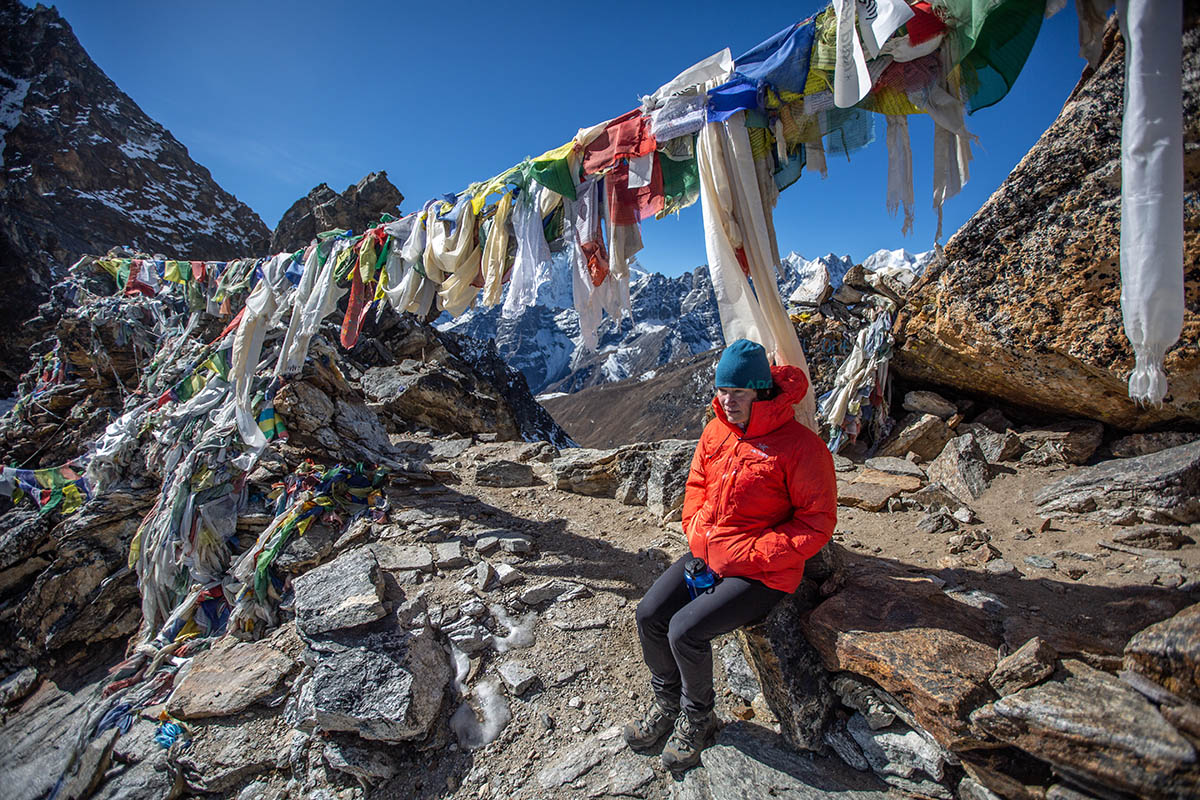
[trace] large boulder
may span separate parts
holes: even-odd
[[[842,589],[819,605],[804,621],[801,627],[829,670],[846,670],[871,679],[906,706],[919,724],[949,750],[983,745],[982,734],[970,726],[968,714],[994,696],[987,682],[996,665],[1001,638],[984,611],[949,598],[933,581],[872,568],[850,571]]]
[[[1171,798],[1195,796],[1200,789],[1200,772],[1194,746],[1162,717],[1158,710],[1143,696],[1118,679],[1080,662],[1068,660],[1051,680],[1007,696],[974,712],[971,720],[999,740],[1015,746],[1053,765],[1058,770],[1085,783],[1143,798]]]
[[[480,341],[448,331],[441,331],[409,314],[395,314],[388,307],[377,320],[369,320],[350,358],[362,372],[362,390],[389,430],[407,430],[416,424],[441,433],[472,434],[494,434],[502,440],[546,441],[559,448],[575,444],[532,396],[524,376],[504,362],[491,341]]]
[[[1186,308],[1182,335],[1164,360],[1170,391],[1161,407],[1140,408],[1128,397],[1127,384],[1134,357],[1123,330],[1120,302],[1120,150],[1125,47],[1118,34],[1094,73],[1076,89],[1056,120],[983,207],[947,242],[944,265],[932,267],[914,288],[897,323],[898,343],[892,364],[899,375],[917,382],[932,382],[1050,412],[1099,420],[1121,428],[1141,429],[1167,422],[1200,420],[1200,170],[1200,33],[1195,6],[1188,6],[1184,37],[1184,269]]]
[[[423,738],[429,733],[439,711],[451,674],[445,653],[429,628],[411,632],[398,630],[366,636],[347,647],[334,647],[335,652],[322,654],[313,672],[311,689],[315,722],[321,730],[352,732],[365,739],[399,742]]]
[[[369,368],[363,375],[363,388],[369,400],[379,405],[384,412],[438,432],[463,434],[493,432],[502,440],[520,439],[515,419],[497,394],[465,371],[443,364],[406,360],[396,365]]]
[[[1044,487],[1035,497],[1042,516],[1054,518],[1082,515],[1104,522],[1127,525],[1142,522],[1186,524],[1200,520],[1200,440],[1189,444],[1133,458],[1112,460],[1079,471]]]
[[[182,719],[195,719],[235,714],[273,695],[287,676],[296,668],[301,645],[291,624],[279,629],[268,638],[255,642],[240,642],[232,637],[222,638],[210,649],[202,652],[195,657],[189,670],[170,697],[168,712]]]

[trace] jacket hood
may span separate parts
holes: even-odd
[[[752,404],[749,422],[745,432],[728,421],[723,409],[714,395],[712,405],[717,418],[739,436],[751,437],[760,436],[772,431],[794,418],[793,406],[801,401],[808,390],[808,380],[800,367],[786,366],[771,366],[772,379],[780,391],[776,397],[765,401],[757,401]]]

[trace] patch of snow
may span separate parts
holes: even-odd
[[[151,137],[149,137],[139,142],[129,140],[119,145],[119,148],[127,157],[135,159],[155,159],[162,149],[162,141]]]
[[[542,402],[560,397],[566,396],[570,393],[564,392],[549,392],[547,393],[539,394],[534,399],[539,402]]]
[[[0,70],[0,86],[5,87],[0,94],[0,166],[3,166],[3,154],[6,136],[19,122],[23,111],[25,99],[31,84],[28,80],[18,79]]]

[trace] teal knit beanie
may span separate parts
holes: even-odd
[[[759,389],[769,389],[773,384],[770,368],[765,350],[760,344],[744,339],[739,339],[730,344],[723,352],[716,367],[715,380],[715,387]]]

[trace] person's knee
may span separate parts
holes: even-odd
[[[682,615],[677,615],[671,620],[667,634],[668,642],[673,652],[686,652],[701,649],[708,644],[708,640],[698,633],[688,619]]]
[[[669,622],[669,617],[663,605],[649,601],[645,596],[637,606],[635,613],[636,624],[639,630],[660,630],[665,628]]]

